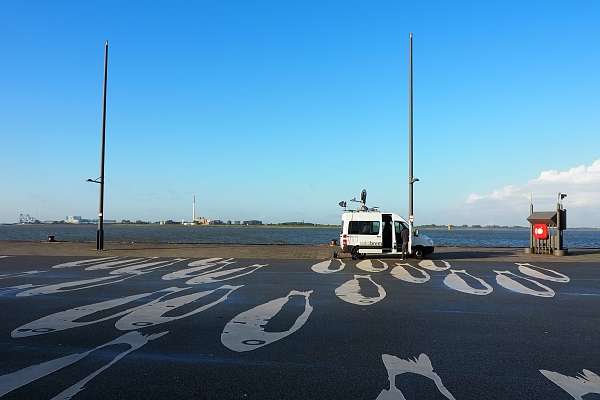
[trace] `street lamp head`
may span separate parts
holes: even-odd
[[[88,182],[95,182],[91,179],[89,178],[85,181]]]

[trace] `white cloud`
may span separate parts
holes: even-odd
[[[537,178],[530,182],[535,185],[541,184],[541,185],[545,184],[558,183],[573,185],[579,185],[600,184],[600,159],[595,161],[589,166],[581,165],[565,171],[550,170],[541,172],[538,178]]]
[[[600,226],[600,158],[588,166],[584,165],[577,166],[564,171],[552,170],[546,170],[541,172],[538,177],[526,183],[518,185],[508,185],[486,194],[472,193],[466,197],[464,214],[472,220],[478,218],[481,223],[509,224],[518,223],[522,224],[527,214],[530,195],[533,195],[534,204],[537,210],[553,210],[556,204],[558,192],[568,193],[568,197],[564,200],[565,207],[569,209],[569,226]]]
[[[481,195],[476,193],[471,193],[466,200],[468,204],[472,204],[485,199],[494,200],[506,200],[510,199],[514,197],[522,197],[522,193],[520,193],[520,190],[517,186],[509,185],[494,191],[489,194],[485,195]]]

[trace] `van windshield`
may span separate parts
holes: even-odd
[[[380,226],[380,221],[350,221],[348,230],[350,235],[351,234],[375,235],[379,234]]]

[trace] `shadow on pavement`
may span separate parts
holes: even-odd
[[[428,257],[429,258],[435,260],[471,259],[493,258],[502,257],[516,257],[523,254],[523,250],[519,249],[511,250],[501,251],[482,251],[478,250],[468,251],[470,250],[462,251],[437,251],[433,254]]]

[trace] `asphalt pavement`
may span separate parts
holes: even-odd
[[[1,399],[404,399],[600,399],[600,264],[546,261],[522,263],[495,260],[403,261],[391,259],[359,261],[345,260],[291,260],[235,258],[111,257],[15,256],[0,258],[0,395]]]

